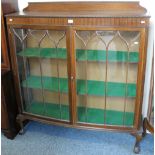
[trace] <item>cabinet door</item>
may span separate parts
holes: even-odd
[[[75,40],[76,62],[76,93],[77,121],[80,123],[86,123],[98,125],[130,126],[134,126],[134,121],[136,100],[137,80],[139,56],[140,32],[136,31],[111,31],[106,30],[96,31],[92,30],[88,31],[80,30],[75,31]]]
[[[16,57],[16,61],[18,68],[18,79],[20,83],[21,96],[22,104],[23,111],[29,113],[49,117],[55,119],[69,121],[69,111],[68,88],[68,84],[67,63],[66,40],[66,30],[47,30],[27,29],[23,29],[15,28],[12,29],[14,37],[15,45],[16,48],[15,53]]]

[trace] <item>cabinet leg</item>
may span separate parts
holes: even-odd
[[[20,127],[19,135],[23,135],[25,133],[24,130],[24,126],[23,122],[24,120],[23,116],[19,114],[17,117],[17,121]]]
[[[139,154],[140,152],[140,147],[139,142],[136,142],[134,147],[134,151],[133,149],[134,153]]]
[[[147,118],[144,118],[143,123],[143,131],[142,136],[145,137],[146,135],[146,130]]]
[[[21,130],[20,128],[19,135],[23,135],[24,133],[24,128],[22,120],[20,123],[19,121],[20,126]]]
[[[133,133],[135,134],[131,134],[136,138],[136,140],[133,151],[134,153],[139,154],[140,152],[140,143],[142,139],[142,135],[137,134],[139,133]]]

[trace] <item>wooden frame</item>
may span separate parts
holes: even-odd
[[[139,6],[138,2],[120,3],[122,2],[109,2],[103,3],[98,2],[86,3],[86,2],[78,4],[79,3],[63,3],[67,7],[62,7],[62,3],[45,3],[41,4],[43,7],[39,7],[41,3],[30,3],[28,7],[24,10],[24,14],[17,13],[7,16],[7,20],[9,36],[10,48],[11,48],[12,62],[16,86],[16,93],[18,101],[18,105],[20,112],[18,119],[20,123],[27,119],[31,120],[35,120],[47,123],[67,126],[80,128],[99,129],[103,130],[104,129],[122,131],[133,133],[137,133],[141,126],[141,114],[143,94],[145,66],[146,60],[147,34],[149,23],[149,16],[145,15],[146,11],[143,7]],[[75,31],[78,30],[106,30],[135,31],[139,31],[140,33],[139,59],[138,68],[136,101],[134,123],[134,127],[126,127],[106,125],[96,125],[81,123],[77,123],[76,95],[76,80],[75,39]],[[67,57],[68,79],[69,96],[70,112],[70,122],[61,121],[52,119],[48,117],[43,117],[35,114],[31,114],[24,112],[21,104],[21,100],[20,88],[15,50],[15,45],[12,30],[12,28],[31,29],[43,30],[47,29],[52,30],[62,30],[66,31],[66,39]],[[47,10],[51,10],[48,16],[46,13]],[[70,8],[73,12],[72,16],[70,13]],[[136,137],[139,142],[140,141],[139,137]],[[138,142],[135,145],[136,148],[138,146]],[[71,24],[68,20],[72,20]],[[42,11],[40,13],[36,11]],[[55,10],[56,6],[58,8]],[[81,6],[83,10],[81,10]],[[93,7],[89,6],[93,5]],[[131,7],[127,6],[130,5]]]

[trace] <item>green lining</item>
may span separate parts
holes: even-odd
[[[60,92],[63,93],[67,93],[68,91],[68,79],[66,78],[59,78],[59,79],[55,77],[43,77],[41,83],[41,77],[37,76],[30,76],[26,80],[22,82],[22,86],[25,87],[36,89],[40,89],[42,88],[42,84],[41,84],[43,81],[43,88],[46,90],[51,91],[58,92],[60,86]],[[88,81],[78,79],[77,82],[77,94],[80,95],[86,95],[84,94],[99,96],[105,96],[105,82],[101,81],[87,80]],[[106,96],[121,97],[122,97],[126,96],[126,85],[127,84],[123,83],[107,82],[107,92]],[[130,83],[127,85],[127,97],[135,97],[136,95],[136,84]],[[87,93],[86,90],[86,82],[87,84]],[[58,84],[59,82],[59,86]]]
[[[44,104],[43,103],[34,101],[35,102],[32,102],[30,107],[29,108],[28,107],[26,111],[34,114],[43,115],[54,118],[58,119],[62,118],[60,119],[65,120],[69,120],[69,107],[64,105],[61,105],[61,117],[60,116],[60,108],[59,104],[48,103]]]
[[[67,52],[65,48],[31,48],[27,48],[17,54],[20,56],[29,57],[34,57],[49,58],[53,58],[66,59],[67,57]],[[106,60],[106,51],[104,50],[89,50],[91,49],[86,50],[80,49],[76,49],[76,57],[77,61],[85,61],[83,60],[94,61],[105,62]],[[128,52],[126,51],[115,51],[109,50],[108,53],[108,61],[113,62],[126,62],[127,60]],[[128,61],[132,63],[135,63],[139,61],[139,53],[137,52],[129,52],[129,59]]]
[[[47,103],[44,104],[40,102],[34,102],[36,101],[32,102],[30,107],[25,111],[35,114],[42,115],[58,119],[67,120],[69,120],[69,107],[66,105],[61,105],[61,118],[60,115],[60,106],[59,104]],[[77,109],[78,115],[78,121],[80,122],[84,122],[96,124],[104,124],[104,110],[102,109],[91,108],[87,108],[87,120],[86,122],[86,117],[85,108],[83,107],[78,107],[78,111]],[[123,125],[123,119],[124,113],[120,111],[108,110],[106,110],[106,124],[111,125]],[[125,115],[125,124],[126,126],[130,126],[133,125],[134,115],[134,113],[130,112],[126,112]],[[45,109],[46,106],[46,111]]]
[[[22,86],[25,87],[27,86],[29,88],[41,89],[42,87],[42,83],[43,81],[43,88],[46,90],[51,91],[58,92],[59,87],[60,86],[60,92],[65,93],[69,92],[68,91],[68,80],[65,78],[60,78],[60,81],[59,78],[53,77],[44,77],[42,78],[42,82],[41,81],[41,77],[39,76],[31,76],[27,78],[28,79],[22,82]],[[58,84],[59,82],[61,84],[59,85]]]
[[[59,51],[57,53],[55,48],[27,48],[25,49],[19,53],[18,54],[19,56],[34,57],[49,58],[55,58],[66,59],[67,57],[66,53],[66,49],[64,48],[60,48],[56,49]]]

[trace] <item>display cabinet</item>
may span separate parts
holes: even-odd
[[[10,41],[10,46],[12,54],[12,64],[16,81],[16,91],[20,113],[17,118],[22,128],[22,122],[27,119],[66,126],[91,129],[105,129],[122,131],[132,133],[136,138],[136,142],[134,150],[137,154],[139,151],[139,142],[141,138],[138,134],[141,124],[141,111],[143,92],[143,86],[146,56],[147,28],[149,24],[149,17],[146,13],[146,9],[140,6],[138,2],[76,2],[68,3],[70,2],[58,3],[32,3],[20,13],[10,14],[7,18],[8,29]]]

